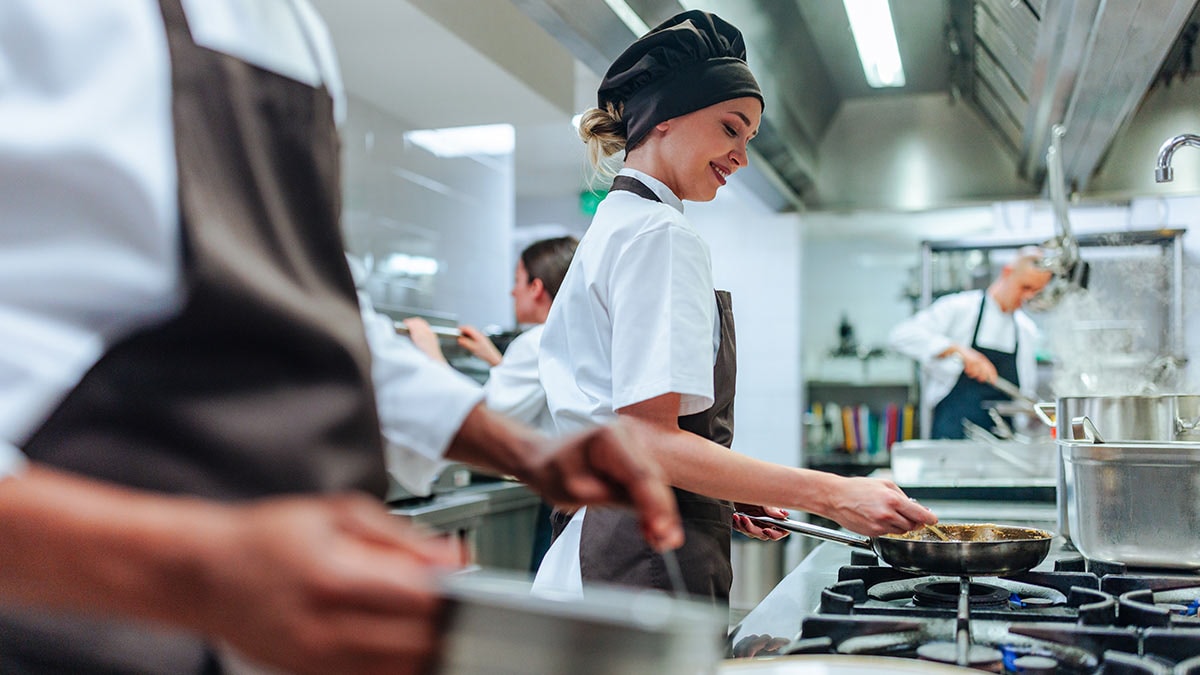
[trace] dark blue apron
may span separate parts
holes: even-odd
[[[930,437],[936,439],[964,439],[963,420],[968,420],[986,429],[992,428],[993,423],[982,403],[993,400],[1006,400],[1006,396],[990,384],[980,382],[969,377],[963,372],[959,377],[953,388],[934,409]],[[991,360],[999,376],[1019,386],[1019,381],[1016,360],[1016,354],[1019,343],[1019,332],[1014,339],[1014,351],[1010,353],[978,346],[977,339],[983,311],[987,299],[986,292],[980,304],[970,347]],[[1004,419],[1011,425],[1011,418]]]

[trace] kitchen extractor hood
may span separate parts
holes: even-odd
[[[1154,184],[1154,157],[1163,138],[1200,130],[1200,78],[1190,77],[1200,17],[1194,0],[1142,0],[1138,2],[1029,0],[892,0],[891,8],[906,77],[905,87],[873,89],[866,82],[841,0],[655,0],[626,0],[626,4],[650,27],[688,7],[714,11],[743,29],[751,63],[769,100],[761,131],[751,146],[754,157],[745,182],[779,210],[919,210],[999,200],[1035,198],[1045,194],[1045,157],[1053,125],[1061,123],[1064,177],[1074,198],[1122,199],[1143,194],[1200,192],[1200,169],[1163,186]],[[594,72],[601,73],[635,36],[607,4],[586,0],[512,0]]]

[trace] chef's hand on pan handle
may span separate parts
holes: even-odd
[[[928,524],[935,524],[938,518],[928,509],[906,496],[902,490],[890,480],[855,477],[841,478],[841,483],[833,500],[833,510],[831,514],[823,514],[849,529],[864,535],[875,536],[908,532]]]
[[[789,532],[782,529],[756,523],[748,518],[744,514],[755,516],[766,516],[775,518],[786,519],[789,515],[787,511],[776,507],[763,506],[738,502],[733,505],[737,512],[733,517],[733,529],[749,537],[761,540],[774,541],[788,536]]]
[[[457,338],[458,344],[475,356],[494,367],[502,361],[502,354],[492,341],[483,333],[475,327],[464,324],[459,326],[461,336]]]
[[[407,329],[411,340],[416,347],[430,358],[441,363],[447,363],[447,359],[441,349],[438,337],[432,330],[430,325],[426,320],[419,317],[409,317],[402,322]]]
[[[983,383],[991,383],[999,375],[993,363],[985,356],[973,348],[956,344],[946,350],[943,354],[948,357],[956,357],[962,361],[964,372],[968,377]]]

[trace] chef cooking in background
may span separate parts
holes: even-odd
[[[963,421],[967,420],[988,429],[993,424],[983,402],[1005,400],[1009,397],[990,384],[1000,377],[1016,385],[1031,398],[1037,398],[1036,350],[1038,339],[1037,327],[1021,308],[1050,282],[1052,273],[1041,266],[1043,250],[1029,245],[1018,250],[1014,260],[1004,266],[999,275],[986,290],[971,290],[943,296],[894,328],[889,335],[889,348],[916,360],[921,366],[923,404],[933,411],[929,437],[936,439],[964,439]]]
[[[378,500],[386,486],[378,404],[414,446],[515,474],[558,501],[636,503],[657,547],[678,545],[682,534],[659,470],[637,449],[646,425],[603,426],[555,443],[482,407],[479,390],[446,384],[449,374],[417,353],[370,356],[339,229],[338,119],[344,102],[324,25],[307,3],[297,0],[94,0],[72,3],[9,0],[0,6],[0,227],[0,616],[0,671],[16,673],[218,673],[247,659],[294,673],[412,673],[425,671],[437,647],[437,575],[454,561],[451,549],[390,518]]]
[[[524,248],[517,261],[511,293],[516,323],[527,328],[511,342],[503,355],[491,340],[475,327],[468,325],[458,326],[462,334],[457,340],[460,346],[492,367],[484,387],[489,408],[531,425],[547,434],[555,431],[538,373],[538,356],[544,323],[570,263],[578,242],[574,237],[565,236],[537,241]],[[414,343],[430,358],[446,363],[437,338],[425,320],[414,317],[404,320]]]
[[[711,201],[730,175],[748,163],[747,144],[758,132],[764,98],[745,60],[745,47],[739,30],[713,14],[695,10],[680,13],[633,43],[610,67],[598,91],[598,107],[585,112],[579,129],[593,162],[624,149],[625,162],[581,241],[546,323],[539,366],[549,406],[560,433],[619,418],[643,419],[663,430],[667,439],[649,447],[676,490],[687,538],[677,557],[688,592],[721,603],[727,602],[731,581],[730,549],[731,527],[757,538],[777,539],[785,533],[756,525],[733,509],[783,516],[782,507],[811,511],[870,535],[909,531],[937,519],[888,481],[840,476],[764,462],[731,451],[735,363],[734,331],[729,293],[714,290],[709,249],[684,216],[683,200]],[[536,576],[535,590],[579,595],[590,581],[672,590],[666,560],[639,541],[635,522],[619,510],[590,508],[555,514],[559,533]]]

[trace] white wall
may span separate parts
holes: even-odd
[[[738,367],[734,449],[760,459],[793,466],[800,464],[800,429],[803,406],[800,369],[801,355],[801,248],[800,221],[798,215],[769,213],[747,190],[736,190],[729,186],[711,204],[686,203],[686,213],[711,248],[716,286],[732,293],[737,339]]]

